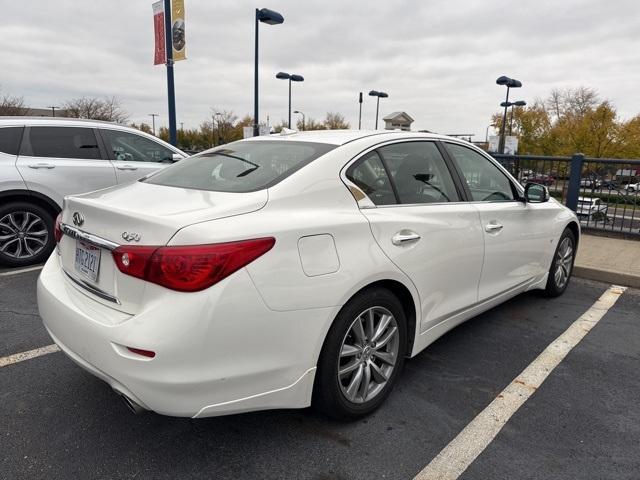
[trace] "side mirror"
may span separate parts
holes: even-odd
[[[172,158],[173,162],[176,162],[183,159],[184,157],[181,155],[177,153],[173,153]]]
[[[550,195],[547,187],[543,185],[531,182],[526,184],[524,193],[525,199],[527,203],[541,203],[548,202],[550,198]]]

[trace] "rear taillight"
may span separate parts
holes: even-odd
[[[59,213],[55,221],[54,228],[54,236],[56,243],[59,243],[62,238],[63,234],[61,227],[62,215],[62,213]]]
[[[178,291],[193,292],[208,288],[245,266],[271,249],[275,243],[275,239],[270,237],[241,241],[203,245],[158,247],[152,246],[120,246],[111,253],[120,272]]]

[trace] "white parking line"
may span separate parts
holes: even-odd
[[[52,344],[47,346],[35,349],[29,351],[23,352],[0,358],[0,367],[3,367],[17,363],[48,354],[57,352],[61,349],[55,344]]]
[[[3,276],[7,276],[16,275],[22,273],[39,270],[43,268],[42,264],[39,266],[29,267],[21,269],[13,270],[2,272],[0,272],[0,277]]]
[[[552,343],[445,447],[413,480],[456,480],[492,441],[511,417],[537,389],[566,356],[590,331],[616,302],[627,288],[613,285],[592,306]]]

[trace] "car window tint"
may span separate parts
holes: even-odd
[[[334,149],[335,145],[308,142],[284,141],[239,141],[183,160],[155,174],[144,181],[148,183],[193,189],[226,192],[249,192],[271,187],[317,158]]]
[[[394,192],[379,155],[375,151],[369,153],[355,163],[347,170],[346,177],[365,193],[375,205],[386,205],[395,204],[396,200]]]
[[[19,150],[19,146],[22,134],[23,127],[7,127],[3,128],[0,128],[0,153],[3,153],[11,155],[17,155]]]
[[[135,162],[167,162],[172,160],[174,152],[161,144],[143,136],[123,131],[107,129],[101,129],[102,134],[108,151],[112,152],[112,159],[120,161]]]
[[[407,204],[416,204],[450,202],[459,200],[455,185],[444,159],[433,142],[405,142],[384,146],[378,150],[388,169],[396,188],[400,203]]]
[[[449,143],[445,146],[457,163],[470,190],[473,201],[509,201],[514,200],[514,192],[511,183],[505,174],[487,158],[471,149],[457,144]]]
[[[70,158],[85,159],[100,159],[101,155],[93,129],[88,128],[70,127],[30,127],[29,133],[28,143],[26,147],[26,151],[21,153],[28,155],[39,157]]]

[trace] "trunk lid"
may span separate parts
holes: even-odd
[[[252,212],[262,208],[268,200],[267,190],[245,193],[228,193],[186,189],[137,182],[130,184],[66,198],[62,219],[62,223],[80,231],[80,235],[88,234],[118,245],[165,245],[178,230],[193,224]],[[72,234],[64,235],[59,247],[63,269],[71,279],[73,284],[99,302],[125,312],[134,314],[139,311],[146,282],[121,273],[115,264],[110,250],[105,246],[95,249],[95,242],[90,238],[76,238]],[[201,243],[215,243],[217,238],[203,238]],[[96,270],[97,274],[93,275],[87,269]]]

